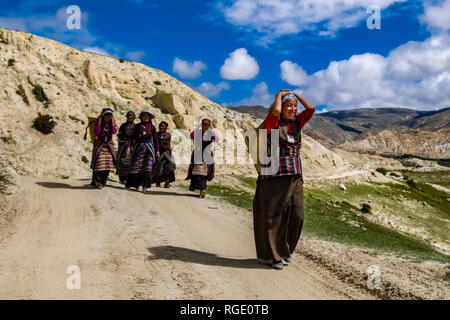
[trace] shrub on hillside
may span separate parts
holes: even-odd
[[[385,168],[377,168],[376,171],[382,173],[384,175],[386,175],[387,171]]]
[[[58,124],[54,121],[52,116],[48,115],[43,115],[39,113],[37,118],[33,121],[33,123],[32,127],[38,131],[44,134],[49,134],[53,132],[53,128]]]
[[[361,208],[360,211],[364,213],[371,213],[371,206],[369,204],[365,203],[363,203]]]
[[[35,85],[32,92],[37,100],[41,102],[48,101],[47,95],[46,97],[43,87],[39,85]]]
[[[417,186],[414,180],[413,179],[409,179],[405,182],[412,188],[417,188]]]
[[[2,172],[0,172],[0,193],[5,193],[7,190],[8,185],[12,183],[11,182],[8,176]]]

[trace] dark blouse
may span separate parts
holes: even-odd
[[[171,147],[170,144],[171,140],[171,136],[170,133],[166,132],[163,132],[159,131],[158,134],[161,151],[163,151],[167,150],[171,151]]]
[[[137,125],[133,122],[131,123],[125,123],[121,125],[119,129],[118,136],[119,140],[127,141],[128,140],[133,138],[134,130],[136,126]]]
[[[159,152],[159,141],[155,126],[154,126],[150,123],[141,123],[137,124],[134,130],[134,142],[137,143],[144,143],[151,139],[153,140],[153,144],[155,151],[155,152]]]

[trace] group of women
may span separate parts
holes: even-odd
[[[300,237],[304,220],[303,175],[300,153],[302,128],[313,116],[315,109],[308,101],[293,91],[283,89],[278,92],[262,126],[267,130],[267,156],[271,161],[259,167],[256,191],[253,201],[253,223],[257,258],[279,270],[291,262],[292,256]],[[168,123],[160,122],[158,133],[150,121],[153,117],[150,111],[146,109],[140,113],[140,124],[134,124],[135,115],[131,110],[127,115],[127,121],[119,129],[119,148],[116,161],[112,137],[118,131],[110,109],[104,109],[95,124],[96,139],[93,152],[92,161],[93,176],[92,185],[101,188],[105,185],[110,170],[115,168],[116,162],[118,175],[127,188],[133,187],[137,188],[141,187],[144,193],[154,180],[157,184],[164,182],[167,188],[174,179],[175,166],[172,159],[170,143],[170,135],[167,131]],[[191,180],[189,190],[200,190],[200,197],[205,197],[206,183],[214,178],[214,164],[211,144],[218,141],[217,136],[210,129],[212,122],[203,118],[201,128],[193,131],[190,136],[195,143],[187,178]],[[306,109],[302,112],[297,114],[297,104],[299,100]],[[274,149],[270,144],[276,142],[278,147]],[[155,159],[159,160],[154,168]]]
[[[149,109],[143,109],[139,116],[140,123],[135,123],[136,117],[135,113],[131,110],[126,113],[126,122],[122,124],[118,131],[112,108],[104,108],[94,123],[95,140],[92,154],[91,167],[93,171],[91,186],[101,190],[106,184],[110,171],[115,169],[121,183],[125,185],[126,189],[134,188],[146,193],[154,182],[159,188],[163,182],[165,188],[169,188],[171,182],[175,181],[175,173],[176,166],[173,158],[171,144],[171,134],[167,132],[168,122],[160,121],[158,133],[152,123],[153,115]],[[210,129],[211,123],[210,119],[203,119],[201,128],[194,130],[190,135],[195,144],[191,163],[189,167],[187,180],[191,180],[190,191],[200,190],[200,197],[205,197],[207,182],[212,180],[214,176],[214,165],[203,158],[203,152],[214,142],[218,141],[217,136]],[[119,146],[116,153],[114,146],[113,136],[118,133]],[[201,159],[194,159],[195,152],[201,152]],[[211,150],[209,160],[211,161],[213,155]],[[208,136],[210,141],[205,141]]]

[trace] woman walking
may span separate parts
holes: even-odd
[[[94,132],[96,136],[92,153],[91,168],[93,171],[91,186],[101,189],[106,185],[110,170],[115,169],[116,157],[112,136],[118,132],[113,114],[113,110],[109,108],[104,108],[99,117],[95,120],[94,127]]]
[[[213,153],[211,149],[212,145],[212,142],[218,142],[218,136],[210,129],[211,125],[211,121],[208,119],[203,119],[202,122],[201,129],[196,129],[190,134],[190,138],[194,141],[194,150],[191,157],[191,162],[188,171],[188,175],[186,180],[191,180],[189,188],[190,191],[200,190],[200,197],[203,198],[206,196],[207,181],[211,181],[214,177],[214,164]]]
[[[132,156],[134,148],[133,141],[133,137],[134,129],[136,125],[134,121],[136,117],[134,112],[130,110],[127,112],[126,119],[126,123],[124,123],[120,126],[118,134],[119,146],[118,145],[117,160],[118,158],[117,168],[116,172],[119,177],[121,183],[125,184],[129,171],[131,167]]]
[[[171,141],[171,135],[167,132],[168,122],[162,121],[159,125],[158,137],[160,145],[160,152],[161,156],[155,167],[155,171],[154,175],[153,180],[157,187],[160,187],[162,182],[164,182],[164,188],[169,188],[171,182],[175,181],[175,177],[174,172],[176,167],[172,157],[172,152],[170,143]]]
[[[301,131],[304,126],[313,116],[315,109],[308,101],[296,93],[289,90],[284,89],[277,93],[275,100],[265,120],[265,127],[267,131],[267,147],[269,163],[261,166],[257,182],[255,196],[253,202],[254,224],[254,230],[257,258],[271,261],[272,267],[278,270],[282,269],[284,265],[282,259],[288,264],[299,240],[304,220],[303,179],[300,151],[301,147]],[[305,108],[303,112],[297,114],[297,104],[299,100]],[[273,143],[278,144],[279,148],[271,148],[271,140],[273,133],[275,137]],[[269,154],[270,150],[277,150],[276,154]]]
[[[156,129],[150,120],[154,117],[149,109],[144,109],[140,114],[139,118],[142,121],[134,127],[133,139],[135,146],[134,154],[132,159],[132,163],[126,183],[126,188],[134,187],[139,190],[142,186],[142,192],[146,193],[148,188],[150,188],[152,179],[153,166],[156,160],[159,159],[159,144]]]

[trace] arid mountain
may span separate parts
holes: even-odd
[[[243,113],[247,113],[252,115],[259,119],[264,119],[267,114],[268,110],[266,107],[262,106],[237,106],[239,107],[226,106],[232,110],[234,110]]]
[[[349,151],[374,154],[398,156],[408,154],[429,158],[450,158],[450,108],[433,111],[422,111],[400,108],[362,108],[351,110],[336,110],[315,115],[305,128],[305,133],[328,147],[339,146]],[[262,108],[247,106],[235,108],[236,110],[249,113],[259,118],[263,118],[264,114]]]

